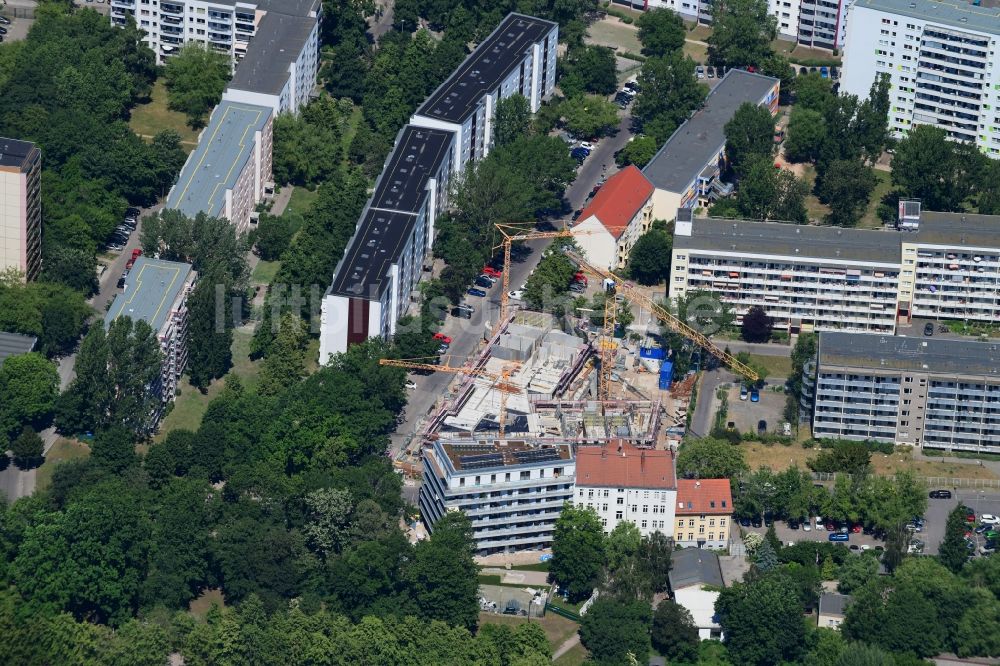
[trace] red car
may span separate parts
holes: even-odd
[[[860,524],[855,524],[851,526],[851,532],[854,533],[861,533],[864,527]]]
[[[826,530],[831,532],[835,530],[836,529],[836,525],[832,522],[828,522],[827,524],[826,522],[825,528]]]
[[[484,266],[481,272],[492,277],[499,277],[502,275],[502,271],[496,269],[490,266]]]
[[[581,284],[587,287],[588,283],[588,280],[586,276],[582,271],[577,271],[573,277],[573,281]]]
[[[126,263],[125,268],[126,271],[130,271],[135,263],[135,259],[131,259]]]
[[[142,249],[140,248],[137,248],[133,249],[131,257],[133,261],[137,260],[143,253]]]
[[[440,332],[438,332],[433,335],[433,339],[437,340],[445,344],[451,344],[452,338]]]

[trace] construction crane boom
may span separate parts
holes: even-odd
[[[509,381],[512,374],[521,364],[513,361],[504,367],[499,375],[481,368],[474,368],[463,365],[458,366],[449,364],[450,358],[446,357],[441,357],[445,364],[441,365],[425,362],[438,359],[437,357],[410,359],[380,359],[379,364],[385,366],[398,367],[406,369],[463,374],[470,376],[480,376],[494,380],[494,386],[500,393],[500,407],[498,416],[499,432],[499,437],[503,439],[505,432],[507,394],[518,394],[523,391],[517,386]]]
[[[738,374],[752,382],[756,382],[760,378],[756,371],[713,343],[705,336],[675,316],[634,287],[610,271],[593,266],[575,252],[566,252],[567,256],[575,262],[583,270],[603,280],[610,280],[615,286],[616,291],[630,301],[640,304],[649,309],[665,322],[668,328],[690,340],[717,358]]]

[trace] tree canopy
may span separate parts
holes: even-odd
[[[596,513],[592,509],[565,505],[556,522],[553,535],[552,558],[549,570],[553,579],[573,602],[585,600],[602,581],[605,558],[605,537],[601,523]]]
[[[743,455],[742,450],[725,441],[709,438],[686,440],[679,450],[677,458],[677,474],[686,478],[734,478],[744,471],[749,469]]]
[[[228,55],[209,48],[196,41],[184,43],[180,50],[168,59],[164,68],[164,74],[169,97],[169,108],[184,113],[188,118],[188,123],[195,128],[204,126],[206,115],[219,103],[226,85],[231,77],[231,63]]]

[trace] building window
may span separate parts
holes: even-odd
[[[695,524],[695,520],[693,519],[689,519],[688,527],[689,527],[693,528]]]
[[[642,513],[648,513],[648,505],[643,505],[642,508]]]
[[[621,511],[616,511],[615,518],[616,516],[616,520],[622,520],[623,516],[623,512]]]
[[[623,505],[624,503],[624,498],[620,497],[618,497],[617,500],[617,504],[619,505]]]
[[[726,525],[726,519],[721,517],[719,523],[720,527],[725,527]]]
[[[642,522],[641,520],[641,527],[642,529],[646,529],[647,527],[647,521],[643,520]]]
[[[520,480],[530,480],[530,471],[523,471],[521,472],[520,473]]]
[[[603,497],[607,498],[608,496],[609,498],[609,490],[607,489],[606,488],[603,492]]]
[[[602,510],[603,512],[607,512],[608,510],[608,504],[606,503],[605,502],[602,506]]]
[[[688,541],[693,541],[694,539],[694,534],[689,532],[688,535]]]
[[[699,528],[699,534],[704,534],[705,532],[705,527],[704,525],[700,525]]]
[[[633,513],[637,513],[638,506],[636,505],[631,505],[631,512]]]
[[[607,520],[606,518],[602,518],[602,525],[603,527],[607,527]]]
[[[713,518],[711,519],[709,519],[709,527],[714,527],[715,525],[715,519]]]
[[[714,533],[708,533],[708,537],[707,537],[709,541],[714,540]]]
[[[593,498],[594,494],[594,492],[591,488],[589,491],[588,489],[588,498]]]
[[[583,489],[580,489],[579,492],[579,496],[582,497],[583,497],[584,493]]]

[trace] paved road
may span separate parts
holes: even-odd
[[[377,10],[381,10],[381,15],[378,14],[370,19],[369,31],[376,42],[387,32],[391,29],[394,16],[394,0],[382,0],[376,4]]]
[[[716,391],[721,384],[737,382],[737,376],[725,368],[715,368],[704,372],[698,391],[697,400],[689,431],[691,435],[698,437],[705,437],[710,433],[715,412],[713,405]]]

